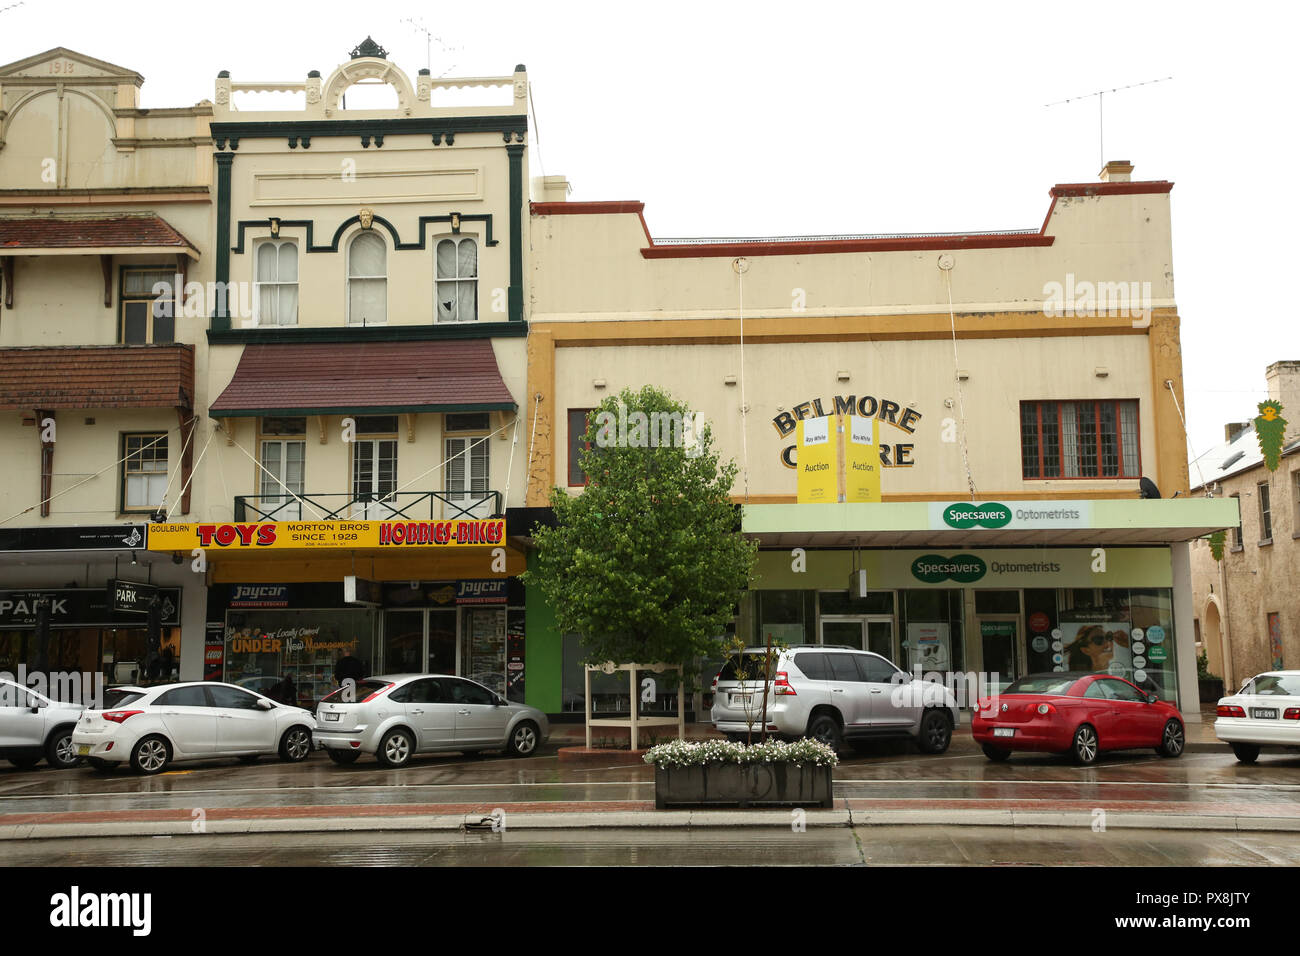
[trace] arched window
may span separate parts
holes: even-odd
[[[348,325],[366,326],[386,323],[386,247],[384,241],[375,233],[367,231],[359,233],[350,243],[348,259]]]
[[[478,277],[477,246],[475,239],[466,237],[457,239],[448,238],[440,240],[436,247],[436,314],[438,322],[458,322],[473,321],[477,319],[477,281]]]

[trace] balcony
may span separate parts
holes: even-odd
[[[343,493],[288,495],[247,495],[234,497],[234,522],[263,522],[354,520],[436,520],[479,519],[504,516],[502,492],[413,491],[393,493],[385,496]]]

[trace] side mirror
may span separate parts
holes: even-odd
[[[493,694],[493,702],[494,706],[504,706],[507,704],[506,700],[499,695]]]
[[[257,701],[257,705],[260,709],[268,711],[275,708],[275,703],[265,698],[259,698]]]

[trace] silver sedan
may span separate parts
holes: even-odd
[[[540,709],[509,702],[476,682],[452,675],[405,674],[374,677],[341,688],[323,699],[318,708],[314,741],[337,764],[351,764],[362,754],[374,754],[382,765],[392,768],[405,766],[415,753],[445,751],[472,752],[501,749],[513,756],[532,756],[549,736],[549,723]]]

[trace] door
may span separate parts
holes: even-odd
[[[423,673],[422,661],[424,638],[424,612],[420,610],[385,610],[383,617],[383,672],[391,674]]]
[[[278,743],[276,739],[277,724],[273,713],[258,706],[259,697],[242,690],[213,683],[206,688],[211,697],[216,717],[216,753],[239,753],[253,751],[266,753],[274,750]]]
[[[447,466],[447,502],[444,508],[444,517],[448,519],[465,518],[485,518],[490,516],[493,502],[488,498],[489,482],[488,478],[490,443],[487,436],[467,436],[446,439],[445,447]]]
[[[301,502],[293,495],[302,496],[304,489],[305,440],[262,440],[261,452],[262,456],[259,509],[268,521],[297,521],[302,519]]]
[[[450,749],[455,743],[457,706],[450,699],[444,680],[426,678],[410,682],[390,694],[390,700],[403,706],[408,720],[417,733],[417,750]]]
[[[859,617],[822,616],[820,619],[821,643],[825,645],[844,646],[859,650],[864,649],[866,626],[864,620]]]
[[[825,656],[830,667],[830,678],[828,682],[830,702],[841,714],[846,735],[871,727],[871,689],[864,680],[857,664],[857,658],[861,656],[845,652],[828,651]]]
[[[458,745],[501,745],[505,743],[506,728],[509,717],[509,708],[494,704],[492,695],[487,689],[473,682],[458,678],[445,678],[442,682],[455,705],[455,736]]]
[[[191,685],[176,688],[165,692],[157,698],[156,705],[164,726],[176,749],[186,755],[212,754],[217,748],[217,712],[210,704],[203,685]]]
[[[354,501],[351,511],[353,518],[371,520],[384,520],[395,515],[393,504],[397,485],[397,439],[359,439],[353,442],[352,494]]]
[[[894,623],[892,617],[870,617],[866,619],[867,637],[867,643],[865,649],[880,655],[892,663],[897,661],[894,646]]]
[[[855,655],[861,678],[867,685],[869,712],[867,721],[872,728],[914,727],[919,721],[921,707],[913,705],[914,695],[906,692],[902,674],[890,663],[880,657],[869,655]]]
[[[982,650],[982,670],[987,676],[987,689],[983,692],[993,694],[999,693],[1020,675],[1017,670],[1020,627],[1018,615],[982,615],[977,618]]]
[[[0,751],[23,747],[38,748],[44,743],[45,718],[41,707],[34,714],[32,708],[45,701],[33,692],[15,683],[0,680]]]
[[[1117,732],[1121,746],[1138,747],[1154,747],[1161,743],[1165,717],[1156,707],[1148,702],[1145,694],[1128,682],[1114,678],[1103,678],[1097,682],[1107,684],[1114,700],[1115,712],[1118,719]]]
[[[457,629],[458,611],[453,608],[437,608],[427,611],[427,643],[425,672],[432,674],[441,674],[452,675],[457,673]]]
[[[506,654],[505,625],[506,613],[504,609],[475,608],[465,610],[462,649],[460,657],[460,672],[469,678],[496,693],[504,695]]]

